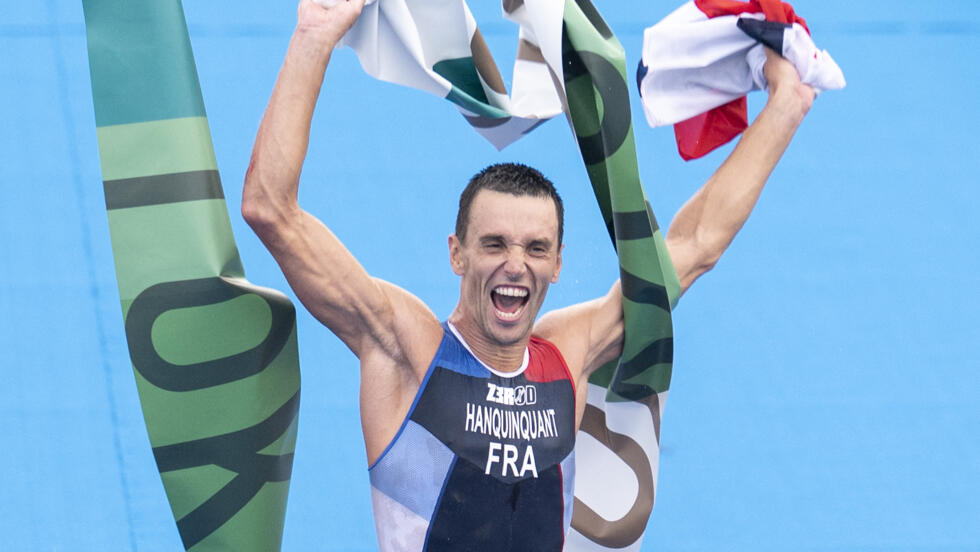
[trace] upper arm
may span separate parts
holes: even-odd
[[[360,358],[375,349],[393,359],[416,364],[411,344],[430,341],[441,332],[436,318],[422,302],[401,288],[371,277],[335,235],[319,220],[297,206],[294,211],[273,221],[249,221],[278,263],[296,295],[311,314],[331,330]]]
[[[419,299],[398,286],[370,276],[330,230],[308,213],[298,213],[297,223],[285,224],[280,229],[260,231],[260,235],[278,262],[296,295],[311,313],[341,339],[360,360],[361,387],[360,396],[361,423],[369,461],[373,462],[396,435],[442,339],[442,328],[435,316]]]
[[[711,269],[717,261],[717,257],[712,255],[701,245],[694,236],[673,234],[669,232],[664,241],[678,279],[679,285],[678,296],[683,295],[696,279]]]

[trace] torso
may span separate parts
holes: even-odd
[[[370,469],[373,504],[381,551],[560,551],[571,516],[574,474],[575,396],[573,381],[558,349],[546,341],[531,337],[525,364],[515,373],[499,373],[481,363],[447,324],[441,343],[398,433]]]

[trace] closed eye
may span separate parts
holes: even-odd
[[[527,248],[532,256],[540,257],[545,256],[549,253],[550,249],[549,245],[541,242],[534,242]]]
[[[497,240],[486,240],[482,242],[482,246],[485,250],[492,251],[498,251],[503,249],[504,245],[501,241]]]

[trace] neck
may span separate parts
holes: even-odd
[[[525,351],[531,335],[529,335],[512,344],[501,344],[488,337],[469,319],[462,314],[458,307],[450,317],[449,321],[457,330],[476,357],[485,364],[501,372],[512,372],[518,370],[523,363]]]

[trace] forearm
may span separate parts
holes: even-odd
[[[730,244],[751,213],[769,176],[786,149],[809,107],[812,96],[808,90],[792,86],[772,88],[767,104],[751,126],[746,130],[730,156],[707,182],[680,210],[668,230],[667,241],[681,281],[682,289],[686,289],[699,276],[712,268]]]
[[[312,117],[330,55],[335,43],[299,26],[290,41],[285,59],[258,131],[243,189],[242,214],[257,232],[293,216],[298,208],[296,201],[300,174],[307,151]]]

